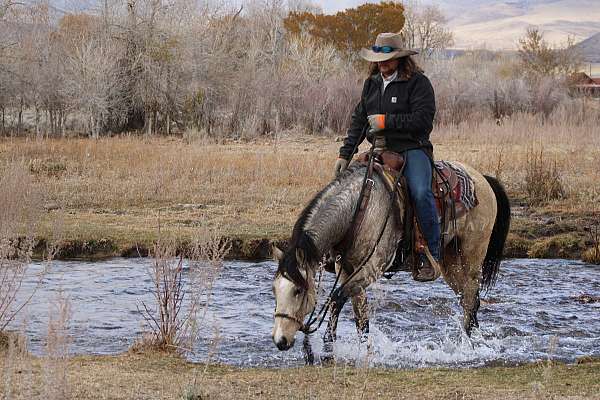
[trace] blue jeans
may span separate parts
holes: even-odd
[[[430,159],[423,149],[413,149],[406,152],[406,157],[404,171],[404,175],[406,179],[411,197],[415,206],[416,216],[431,254],[436,260],[440,261],[440,226],[436,206],[431,187],[432,179],[432,165]]]

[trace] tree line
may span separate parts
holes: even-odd
[[[517,64],[532,71],[532,75],[552,75],[558,67],[537,68],[553,54],[541,37],[531,35],[522,42],[521,62],[496,55],[482,58],[485,63],[472,66],[483,70],[492,68],[496,77],[486,76],[487,82],[477,81],[485,74],[468,72],[469,61],[449,59],[438,54],[452,44],[452,35],[439,8],[395,1],[364,5],[327,15],[305,0],[253,0],[238,8],[228,7],[211,0],[102,0],[96,9],[75,13],[64,13],[53,8],[47,0],[24,3],[11,0],[0,0],[0,135],[64,136],[70,134],[88,135],[94,138],[124,132],[142,132],[149,135],[193,132],[199,135],[245,137],[291,130],[313,133],[332,132],[343,134],[367,71],[367,65],[356,57],[357,50],[372,44],[378,32],[402,30],[408,47],[420,49],[419,61],[434,82],[440,107],[438,122],[456,122],[466,115],[474,115],[506,103],[504,107],[531,109],[536,91],[545,81],[525,78],[516,68]],[[527,103],[514,107],[509,97],[520,92]]]

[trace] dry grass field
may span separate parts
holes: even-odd
[[[60,370],[48,371],[47,359],[26,357],[20,358],[3,371],[4,384],[0,390],[0,399],[8,399],[7,394],[17,394],[25,398],[43,398],[54,389],[47,387],[53,375],[62,375],[63,394],[75,399],[180,399],[185,400],[242,398],[271,399],[448,399],[537,399],[545,398],[600,399],[600,364],[596,361],[574,365],[567,365],[545,362],[516,367],[497,367],[474,369],[428,369],[414,370],[361,368],[343,365],[331,367],[313,367],[282,369],[270,369],[256,368],[246,369],[214,365],[190,364],[179,358],[163,354],[125,354],[117,356],[79,356],[69,359]],[[7,362],[7,352],[0,352],[0,366]]]
[[[27,168],[44,194],[46,211],[39,233],[41,238],[59,234],[63,239],[63,256],[85,256],[121,254],[136,248],[147,248],[157,236],[158,228],[185,241],[200,227],[216,228],[225,236],[243,240],[287,238],[297,215],[310,198],[331,179],[333,165],[340,143],[331,137],[301,136],[283,133],[277,137],[264,138],[249,142],[235,141],[213,142],[206,140],[189,141],[181,138],[143,137],[135,136],[98,139],[27,140],[5,138],[0,141],[0,168]],[[533,117],[514,117],[500,125],[490,122],[436,128],[432,137],[437,158],[461,161],[472,165],[485,173],[498,176],[508,189],[515,213],[509,248],[513,255],[533,254],[544,257],[545,242],[552,241],[554,250],[564,242],[564,256],[579,254],[587,241],[583,228],[598,223],[600,212],[600,133],[594,120],[578,124],[570,116],[562,121],[558,117],[547,123]]]
[[[203,228],[216,229],[223,236],[240,239],[242,250],[233,256],[257,256],[249,242],[258,239],[287,239],[297,215],[312,195],[329,181],[340,142],[331,137],[286,134],[249,141],[213,141],[173,138],[128,136],[100,139],[29,140],[4,138],[0,143],[0,171],[24,171],[34,180],[20,185],[41,192],[44,211],[36,234],[40,239],[62,238],[61,257],[71,257],[131,254],[134,249],[148,249],[161,231],[186,242]],[[156,353],[69,357],[65,351],[41,358],[0,345],[0,399],[18,398],[139,399],[318,398],[323,399],[419,398],[424,399],[532,399],[547,398],[600,399],[600,366],[597,360],[571,365],[544,362],[516,367],[493,367],[470,369],[430,369],[414,370],[363,368],[346,365],[285,369],[239,368],[188,363],[172,355]],[[589,231],[600,233],[600,135],[593,121],[578,124],[568,119],[543,123],[530,117],[517,117],[498,125],[492,122],[437,128],[432,138],[436,147],[436,158],[462,161],[501,179],[512,198],[514,216],[507,255],[562,257],[579,257],[586,248],[598,247],[598,240]],[[2,200],[14,203],[21,200],[11,198],[9,186]]]

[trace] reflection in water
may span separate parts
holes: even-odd
[[[570,361],[584,355],[600,356],[600,303],[578,301],[578,296],[587,295],[597,299],[600,295],[600,268],[565,260],[526,260],[516,259],[503,262],[497,285],[483,299],[479,314],[481,330],[475,332],[471,340],[463,336],[461,326],[461,311],[453,292],[440,281],[433,284],[420,284],[411,280],[409,274],[398,274],[391,280],[382,280],[369,290],[372,311],[369,362],[375,365],[402,367],[445,366],[476,366],[500,362],[511,363],[551,358]],[[152,297],[148,290],[152,286],[147,271],[151,259],[113,259],[100,262],[56,262],[25,313],[27,332],[34,352],[41,352],[47,328],[48,301],[61,289],[70,297],[73,311],[70,326],[73,353],[111,354],[125,351],[145,329],[144,322],[138,311],[142,301],[151,304]],[[294,366],[303,364],[299,343],[289,352],[279,352],[272,343],[270,335],[274,302],[270,284],[276,267],[273,262],[255,263],[227,262],[215,287],[215,292],[204,322],[203,338],[198,345],[197,360],[203,360],[215,338],[218,343],[213,359],[224,363],[246,366]],[[335,351],[338,357],[352,361],[366,357],[366,346],[357,344],[351,310],[348,303],[340,319],[339,338]],[[320,351],[322,335],[313,335],[312,342],[316,351]],[[35,263],[29,271],[39,270],[40,266]],[[32,279],[25,284],[29,288],[35,283]],[[328,276],[327,284],[331,285],[333,276]]]

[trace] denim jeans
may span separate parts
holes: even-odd
[[[438,262],[440,258],[440,226],[436,206],[431,187],[432,179],[432,165],[430,159],[423,149],[414,149],[406,151],[406,164],[404,168],[404,175],[406,179],[411,197],[415,206],[416,216],[431,254]]]

